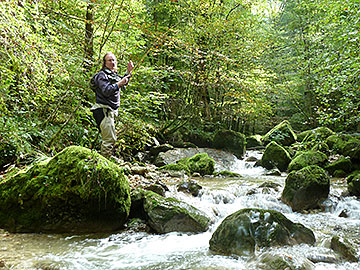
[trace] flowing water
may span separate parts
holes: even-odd
[[[347,237],[357,249],[358,256],[360,252],[360,201],[354,197],[340,197],[341,193],[346,189],[344,179],[333,179],[329,198],[324,204],[324,210],[305,214],[295,213],[286,205],[279,200],[283,188],[286,175],[278,176],[265,176],[265,170],[259,167],[253,167],[254,163],[235,159],[229,169],[242,175],[240,178],[200,178],[196,179],[203,188],[200,196],[196,197],[175,191],[175,186],[169,183],[170,190],[167,195],[187,202],[206,212],[214,223],[207,232],[197,234],[179,233],[171,233],[160,235],[150,234],[143,232],[122,232],[114,234],[101,235],[97,234],[85,235],[22,234],[9,234],[0,231],[0,266],[5,261],[5,269],[37,269],[56,270],[60,269],[99,270],[118,270],[123,269],[130,270],[187,269],[200,270],[221,269],[225,270],[240,269],[260,269],[258,258],[265,253],[287,255],[295,264],[300,264],[309,257],[314,261],[321,261],[313,264],[313,269],[341,270],[348,269],[360,269],[360,263],[345,262],[329,248],[331,236],[337,235]],[[257,249],[254,256],[245,257],[225,256],[213,254],[209,251],[209,241],[213,232],[226,216],[240,209],[250,207],[278,210],[293,221],[301,223],[314,231],[317,240],[315,246],[299,245],[291,247]],[[262,183],[271,181],[275,184],[271,187],[259,187]],[[260,158],[261,154],[253,151],[246,154]],[[346,209],[348,218],[338,217]]]

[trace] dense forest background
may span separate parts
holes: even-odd
[[[360,101],[360,3],[356,0],[211,0],[52,0],[24,1],[0,1],[0,142],[5,154],[14,153],[22,160],[28,160],[40,153],[53,154],[72,144],[95,148],[99,145],[98,133],[89,110],[95,99],[88,80],[100,69],[102,56],[110,50],[118,57],[120,73],[124,73],[129,59],[135,63],[135,69],[131,83],[122,97],[117,123],[118,137],[118,151],[129,156],[142,149],[155,137],[159,140],[172,142],[219,128],[227,128],[247,134],[263,134],[280,121],[288,119],[295,130],[300,131],[318,126],[326,126],[338,132],[360,132],[359,105]]]

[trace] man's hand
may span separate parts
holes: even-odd
[[[129,80],[130,80],[131,74],[129,74],[127,75],[121,79],[118,83],[118,86],[121,87],[128,84]]]
[[[132,69],[133,71],[134,66],[133,62],[130,60],[127,65],[127,74],[131,74]]]

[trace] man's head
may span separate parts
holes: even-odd
[[[113,71],[117,71],[117,60],[115,56],[112,52],[109,52],[105,54],[103,58],[103,64],[102,69],[107,68]]]

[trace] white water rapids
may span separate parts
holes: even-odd
[[[280,254],[286,254],[294,263],[299,265],[307,258],[325,258],[325,262],[313,263],[313,269],[340,270],[360,269],[360,263],[352,263],[343,261],[330,248],[330,238],[335,235],[346,237],[357,249],[358,256],[360,252],[360,201],[354,197],[340,197],[341,193],[347,188],[344,179],[332,179],[330,195],[324,206],[324,211],[319,211],[306,214],[295,213],[286,205],[279,200],[284,184],[286,176],[265,176],[265,170],[260,167],[253,167],[253,162],[246,162],[242,160],[234,160],[231,170],[242,175],[242,178],[197,178],[196,180],[203,188],[200,196],[196,197],[180,192],[175,192],[175,186],[169,183],[170,190],[167,195],[185,201],[206,212],[214,223],[207,232],[198,234],[174,233],[158,235],[141,232],[122,232],[109,235],[97,235],[10,234],[0,231],[0,260],[5,261],[5,268],[0,269],[32,269],[61,270],[65,269],[88,270],[148,270],[181,269],[204,270],[261,269],[257,258],[265,253]],[[213,232],[225,217],[238,210],[250,207],[278,210],[294,222],[298,222],[313,230],[316,237],[316,246],[301,245],[290,247],[257,249],[254,256],[242,257],[216,255],[209,251],[209,241]],[[277,189],[258,186],[269,181],[276,183],[280,185]],[[343,210],[347,210],[348,218],[338,217]],[[260,157],[260,153],[252,151],[246,155]]]

